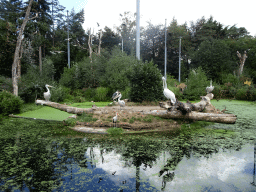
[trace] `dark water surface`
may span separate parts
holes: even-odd
[[[255,170],[256,144],[256,117],[256,106],[254,102],[229,101],[212,101],[212,104],[221,110],[226,106],[228,113],[236,114],[238,118],[236,124],[231,125],[215,123],[202,128],[192,124],[175,133],[167,132],[160,134],[126,136],[118,139],[101,140],[83,139],[73,139],[31,138],[27,135],[26,142],[20,143],[17,138],[1,141],[0,165],[6,167],[0,169],[0,190],[5,191],[178,191],[233,191],[256,191]]]

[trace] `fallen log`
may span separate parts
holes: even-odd
[[[188,119],[198,121],[198,120],[205,121],[221,123],[235,123],[237,118],[236,115],[224,113],[214,107],[210,102],[211,98],[212,100],[214,96],[212,93],[209,93],[205,96],[201,96],[201,101],[197,103],[191,103],[188,101],[185,103],[181,102],[177,100],[174,106],[171,102],[161,102],[159,103],[160,107],[167,109],[167,113],[157,114],[157,116],[160,116],[164,118],[183,119]],[[154,115],[156,114],[151,114]]]
[[[82,114],[83,112],[88,113],[93,113],[93,111],[97,108],[80,108],[68,106],[64,104],[61,104],[53,102],[41,100],[36,100],[35,103],[38,104],[45,105],[65,111],[69,113],[78,114]]]
[[[221,123],[233,124],[235,123],[237,118],[236,115],[230,114],[212,113],[205,113],[193,111],[189,112],[191,113],[184,114],[180,111],[176,110],[174,111],[169,111],[166,113],[161,113],[157,114],[151,113],[153,114],[151,115],[158,116],[169,119],[183,119],[187,120],[204,121]]]

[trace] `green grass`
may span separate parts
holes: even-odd
[[[122,128],[109,128],[108,130],[107,128],[107,133],[111,134],[109,135],[115,135],[113,136],[120,135],[124,132]]]
[[[83,108],[91,108],[93,104],[94,106],[94,104],[98,107],[103,107],[107,106],[110,102],[94,102],[96,103],[90,102],[85,102],[81,103],[75,103],[71,104],[72,107]]]
[[[77,117],[77,121],[82,122],[93,122],[99,119],[91,117],[94,115],[91,114],[83,113],[82,115],[78,115]]]

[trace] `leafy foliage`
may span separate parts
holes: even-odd
[[[137,62],[137,63],[133,65],[128,77],[131,83],[131,90],[130,97],[131,95],[131,100],[136,102],[149,101],[161,100],[163,97],[162,90],[164,89],[162,88],[161,75],[160,70],[158,69],[156,65],[153,64],[153,62],[144,62],[146,63],[141,62]]]
[[[200,99],[200,96],[204,96],[206,93],[206,87],[210,85],[209,81],[207,81],[207,77],[201,67],[198,68],[194,70],[191,70],[188,77],[187,85],[187,89],[184,90],[184,94],[185,94],[187,99],[191,100],[195,100]]]
[[[4,115],[8,115],[13,113],[17,113],[20,112],[23,102],[20,97],[16,96],[9,92],[4,90],[0,92],[0,113]]]
[[[74,97],[70,95],[71,91],[71,89],[60,85],[61,86],[59,86],[55,88],[51,89],[51,96],[50,100],[54,102],[62,102],[66,100],[73,100],[74,98]]]

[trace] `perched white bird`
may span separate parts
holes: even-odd
[[[45,101],[49,101],[49,100],[51,96],[50,91],[48,87],[53,87],[47,84],[45,86],[47,90],[47,92],[44,92],[44,95]]]
[[[117,98],[118,98],[118,103],[120,106],[120,110],[122,106],[123,108],[125,105],[125,101],[124,100],[120,100],[122,96],[121,92],[118,91],[114,93],[112,97],[113,100]]]
[[[120,106],[120,108],[121,110],[121,107],[125,107],[125,101],[124,100],[120,100],[122,96],[120,92],[119,91],[120,94],[119,95],[118,102]]]
[[[112,95],[112,99],[115,100],[117,98],[119,91],[118,90]]]
[[[213,85],[212,87],[212,79],[210,82],[210,87],[206,87],[206,89],[207,93],[211,93],[213,91],[214,87]]]
[[[118,117],[118,113],[115,114],[117,115],[113,117],[113,128],[115,123],[115,128],[116,126],[116,125]]]
[[[165,77],[162,77],[163,82],[163,86],[164,90],[163,92],[165,97],[170,100],[171,100],[171,103],[174,104],[176,103],[176,100],[175,95],[172,91],[167,88],[167,85]]]

